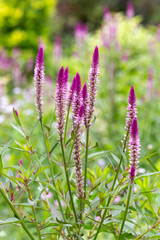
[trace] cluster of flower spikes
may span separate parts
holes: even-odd
[[[129,156],[130,154],[130,170],[129,172],[131,181],[132,183],[136,175],[136,172],[139,160],[138,161],[140,154],[140,143],[138,127],[137,123],[137,119],[136,116],[133,120],[131,127],[129,142],[129,147],[130,151]]]
[[[126,134],[124,134],[124,139],[122,140],[123,146],[122,150],[123,150],[124,153],[126,151],[127,143],[128,136],[130,132],[131,126],[134,118],[137,117],[136,99],[136,97],[135,92],[133,87],[133,85],[130,90],[129,95],[128,101],[129,103],[127,107],[127,111],[126,126],[125,125]]]
[[[34,73],[34,83],[35,87],[36,103],[37,110],[38,112],[40,117],[42,118],[43,112],[43,93],[44,77],[44,62],[43,51],[43,47],[41,46],[38,52],[38,53],[35,66]]]
[[[82,164],[80,154],[81,156],[81,146],[80,139],[81,127],[84,120],[86,128],[90,126],[90,122],[92,118],[94,111],[98,83],[99,65],[99,55],[98,48],[96,45],[93,55],[92,62],[89,74],[89,96],[88,98],[87,87],[86,83],[81,91],[81,81],[79,73],[77,73],[73,80],[69,90],[68,97],[67,94],[67,85],[69,76],[68,71],[68,66],[65,71],[62,66],[58,74],[57,79],[55,98],[56,108],[57,122],[57,126],[58,132],[62,140],[64,130],[65,120],[65,106],[67,103],[68,109],[72,106],[73,120],[73,127],[75,135],[74,148],[74,156],[76,172],[77,191],[79,199],[84,197],[83,183]]]

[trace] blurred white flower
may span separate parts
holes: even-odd
[[[22,89],[18,87],[14,87],[16,88],[13,88],[13,93],[18,95],[19,94],[23,93],[22,92]]]
[[[3,123],[5,120],[5,116],[4,115],[0,115],[0,123]]]

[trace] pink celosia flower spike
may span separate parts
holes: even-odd
[[[84,107],[85,106],[81,105],[78,112],[77,125],[76,135],[74,143],[74,156],[76,172],[76,178],[77,188],[78,198],[84,198],[84,192],[83,187],[84,189],[84,184],[82,170],[81,152],[81,143],[80,141],[81,129],[84,113]]]
[[[76,86],[76,77],[74,77],[69,90],[68,98],[67,103],[67,105],[70,109],[70,107],[72,104],[74,98],[74,94]]]
[[[98,83],[99,67],[99,53],[98,46],[96,46],[94,51],[92,61],[90,70],[89,75],[89,101],[88,118],[88,122],[87,127],[91,126],[90,125],[90,122],[93,116],[94,112],[96,98],[97,92]]]
[[[87,124],[88,110],[88,98],[87,87],[86,83],[85,83],[82,90],[82,95],[84,110],[84,124],[87,129]]]
[[[63,134],[65,122],[65,112],[66,94],[65,79],[64,74],[64,70],[63,66],[62,66],[58,74],[57,79],[56,89],[55,96],[56,111],[57,117],[57,126],[58,132],[60,136],[61,139]]]
[[[134,179],[136,175],[136,171],[138,164],[139,161],[138,161],[140,154],[140,142],[138,128],[137,122],[137,118],[135,117],[133,120],[131,127],[129,142],[130,156],[130,172],[129,170],[131,182],[133,182]]]
[[[134,87],[132,86],[130,90],[129,95],[128,101],[129,103],[127,109],[127,113],[126,124],[125,129],[127,133],[125,135],[124,133],[124,138],[122,142],[123,144],[123,151],[124,153],[126,149],[127,141],[128,137],[132,123],[133,119],[137,116],[136,99],[135,90],[134,92]]]
[[[75,93],[72,106],[73,117],[75,129],[78,123],[78,115],[80,107],[82,103],[82,99],[81,86],[81,81],[79,73],[77,73],[76,76],[75,91]]]
[[[34,73],[34,81],[36,97],[36,104],[37,110],[40,116],[40,118],[42,118],[43,112],[43,92],[44,76],[44,62],[43,51],[43,47],[41,46],[38,53],[35,66]]]

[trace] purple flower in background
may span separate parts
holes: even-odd
[[[18,165],[21,166],[22,165],[23,166],[22,158],[21,160],[20,158]]]
[[[110,10],[108,6],[105,6],[104,9],[104,18],[106,22],[110,21],[111,19],[111,15]]]
[[[75,32],[75,36],[76,44],[78,48],[79,53],[81,53],[84,43],[86,39],[86,37],[88,33],[88,29],[87,25],[86,25],[83,23],[80,22],[76,24],[74,32]]]
[[[125,152],[127,144],[127,139],[130,132],[130,130],[132,123],[133,119],[137,116],[136,99],[136,96],[134,91],[134,87],[132,86],[130,90],[129,95],[128,101],[129,103],[127,109],[127,113],[126,124],[125,129],[127,133],[125,135],[124,133],[124,138],[122,142],[123,144],[123,152]]]
[[[114,200],[114,204],[116,204],[121,200],[121,196],[119,195],[118,194]]]
[[[54,46],[53,52],[53,56],[55,61],[55,63],[58,67],[60,61],[62,57],[62,48],[61,37],[60,36],[56,36]]]
[[[126,15],[129,19],[130,18],[134,17],[134,6],[132,2],[128,2],[127,5]]]
[[[88,98],[87,87],[86,83],[85,83],[82,90],[82,96],[84,111],[84,124],[87,129],[88,112]]]
[[[82,170],[81,152],[81,141],[80,143],[81,128],[83,120],[84,112],[84,107],[85,106],[81,105],[78,112],[77,120],[77,124],[76,135],[74,143],[74,156],[75,164],[76,178],[77,188],[78,198],[84,198],[84,189],[83,191],[84,184]]]
[[[71,106],[74,99],[74,95],[76,84],[76,77],[74,77],[69,90],[68,98],[67,103],[67,105],[70,109],[70,105]]]
[[[157,29],[157,41],[160,42],[160,24]]]
[[[58,132],[61,138],[62,138],[63,133],[64,129],[65,121],[65,113],[66,95],[66,85],[64,73],[64,69],[63,66],[62,66],[58,74],[57,79],[56,89],[55,96],[56,111],[57,117],[57,126]]]
[[[104,48],[109,49],[113,47],[114,49],[115,47],[118,52],[120,49],[120,42],[119,44],[117,35],[118,31],[118,22],[116,18],[115,18],[111,15],[110,21],[107,22],[103,25],[101,34],[102,44]]]
[[[75,86],[74,97],[72,106],[73,118],[75,130],[77,128],[78,120],[78,115],[80,107],[82,103],[82,99],[81,86],[81,81],[79,73],[76,74]]]
[[[91,67],[89,73],[89,83],[88,81],[89,89],[89,94],[88,105],[89,103],[88,112],[88,118],[87,127],[91,126],[90,125],[90,123],[94,113],[96,97],[97,93],[98,82],[99,76],[99,53],[98,46],[96,46],[94,51],[92,60]]]
[[[36,104],[37,110],[40,116],[40,118],[42,118],[43,112],[43,93],[44,77],[44,62],[43,51],[43,47],[41,46],[38,53],[35,66],[34,73],[34,81],[36,97]]]
[[[148,75],[147,90],[147,101],[150,101],[152,97],[153,82],[153,78],[154,72],[153,68],[150,67],[148,71]]]
[[[4,70],[7,71],[10,69],[12,64],[13,60],[7,56],[7,53],[5,49],[2,49],[0,52],[0,69],[4,71]]]
[[[44,193],[44,191],[41,195],[41,199],[44,201],[46,201],[46,199],[49,199],[53,197],[53,194],[50,192],[48,192]]]
[[[138,129],[137,120],[137,119],[136,116],[133,120],[131,127],[129,142],[129,147],[130,151],[129,156],[130,154],[130,172],[129,170],[131,182],[133,182],[134,178],[136,175],[136,170],[138,165],[139,159],[138,161],[140,154],[140,142]]]

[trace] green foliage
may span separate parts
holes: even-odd
[[[55,12],[56,0],[42,0],[44,1],[37,0],[33,1],[29,0],[21,1],[17,0],[13,0],[9,1],[1,0],[0,2],[1,6],[0,11],[0,24],[1,34],[3,37],[0,41],[0,46],[2,47],[11,48],[16,47],[28,49],[29,48],[33,48],[37,49],[37,41],[41,38],[46,41],[50,31],[49,20],[52,14]]]

